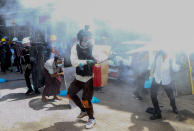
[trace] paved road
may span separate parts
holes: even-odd
[[[122,83],[117,83],[113,81],[110,81],[108,86],[103,89],[103,92],[95,92],[95,96],[102,101],[98,104],[94,104],[95,114],[97,124],[95,128],[91,129],[93,131],[161,131],[194,131],[194,104],[193,102],[194,96],[182,96],[177,98],[177,104],[180,111],[179,115],[173,114],[169,105],[169,102],[163,92],[160,95],[160,103],[163,107],[162,106],[163,120],[149,121],[150,114],[145,113],[146,108],[151,105],[149,97],[150,96],[146,97],[144,101],[138,101],[132,97],[132,91],[133,89],[126,84]],[[33,96],[25,96],[26,89],[24,80],[18,80],[16,81],[9,81],[0,85],[0,131],[85,131],[84,126],[87,121],[87,117],[81,120],[77,120],[76,117],[80,111],[77,108],[69,109],[68,101],[65,97],[63,101],[53,101],[51,100],[47,103],[41,103],[41,96],[31,95]],[[15,73],[10,73],[6,75],[0,74],[0,78],[5,78],[9,80],[22,79],[23,75]]]

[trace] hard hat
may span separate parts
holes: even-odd
[[[18,40],[17,36],[16,38],[15,36],[12,41],[15,42],[19,41]]]
[[[84,40],[83,39],[83,37],[90,37],[90,39],[92,35],[91,32],[83,30],[80,30],[77,35],[77,39],[80,41]]]
[[[107,37],[103,36],[102,39],[103,40],[107,40]]]
[[[7,41],[8,41],[8,37],[6,36],[2,37]]]
[[[29,37],[25,37],[24,39],[23,37],[22,44],[29,43],[30,43],[30,38]]]
[[[2,37],[1,42],[6,42],[6,40],[7,39],[3,38]]]
[[[56,39],[56,35],[51,35],[50,38],[50,40],[55,41],[56,41],[57,37]]]

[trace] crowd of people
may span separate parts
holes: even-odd
[[[71,48],[70,57],[71,66],[75,66],[76,70],[75,78],[68,89],[67,95],[69,99],[73,101],[80,109],[80,113],[77,118],[89,117],[88,123],[86,124],[86,128],[92,128],[96,123],[94,116],[93,106],[91,102],[94,93],[92,67],[98,60],[94,57],[93,52],[94,41],[93,41],[91,32],[88,30],[89,26],[86,26],[85,29],[80,30],[77,35],[77,39]],[[31,43],[29,38],[23,38],[22,42],[18,42],[18,40],[15,36],[10,44],[7,37],[3,37],[1,40],[0,50],[1,70],[4,74],[7,71],[13,71],[14,64],[17,68],[16,72],[23,73],[22,62],[24,60],[25,68],[25,77],[26,83],[28,90],[25,95],[29,95],[35,92],[35,94],[40,94],[38,88],[43,86],[36,86],[31,84],[30,75],[33,70],[37,64],[35,58],[31,55],[32,47]],[[174,71],[178,71],[180,68],[173,59],[170,58],[167,52],[161,50],[154,54],[154,60],[146,71],[145,73],[139,75],[138,79],[142,79],[145,81],[147,75],[153,78],[151,89],[151,99],[154,107],[153,116],[150,117],[151,120],[160,119],[162,118],[160,107],[158,103],[157,94],[159,87],[163,87],[165,90],[170,100],[170,104],[172,107],[174,113],[179,113],[175,103],[175,98],[171,84],[172,80],[171,75],[171,68]],[[61,98],[57,95],[60,93],[61,81],[61,76],[64,74],[61,67],[64,67],[64,59],[60,55],[55,48],[51,48],[50,54],[48,58],[44,60],[43,65],[40,66],[43,68],[39,68],[44,74],[44,84],[45,86],[42,95],[42,101],[45,102],[47,101],[47,96],[54,96],[54,99],[61,100]],[[82,100],[79,99],[81,98],[76,94],[83,89]],[[135,92],[136,96],[143,87],[143,85]]]

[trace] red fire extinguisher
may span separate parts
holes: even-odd
[[[93,86],[96,87],[101,87],[102,82],[101,81],[101,68],[100,64],[95,64],[93,67]]]

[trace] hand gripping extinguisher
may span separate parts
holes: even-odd
[[[95,64],[93,67],[93,86],[96,87],[101,87],[102,83],[101,76],[101,68],[100,64]]]

